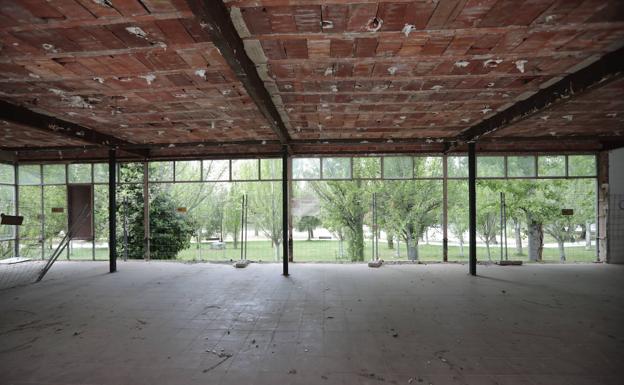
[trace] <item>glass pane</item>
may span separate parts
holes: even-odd
[[[292,160],[292,171],[293,179],[320,179],[320,158],[296,158]]]
[[[65,173],[65,165],[59,164],[57,165],[43,165],[43,172],[44,184],[66,184]]]
[[[381,178],[381,158],[377,157],[358,157],[353,159],[353,178]]]
[[[350,179],[351,175],[351,169],[350,158],[322,158],[323,174],[323,179]]]
[[[574,155],[568,157],[569,176],[596,176],[596,159],[594,155]]]
[[[229,180],[229,160],[203,160],[203,174],[204,180],[211,181],[225,180]]]
[[[66,186],[44,186],[44,206],[43,210],[44,220],[44,250],[46,256],[51,256],[56,247],[61,241],[67,230],[67,200]]]
[[[282,176],[282,159],[261,159],[261,179],[266,180],[281,180]]]
[[[424,178],[441,177],[443,176],[442,163],[442,157],[414,157],[414,173],[416,178]]]
[[[69,183],[91,183],[91,164],[69,164],[68,167],[68,179]]]
[[[94,182],[97,183],[108,183],[109,179],[109,165],[105,163],[98,163],[93,165],[94,169]]]
[[[0,183],[9,184],[14,184],[14,166],[8,164],[4,164],[0,163]]]
[[[509,177],[535,177],[535,160],[533,156],[507,156],[508,174]]]
[[[448,177],[453,178],[468,178],[468,156],[451,156],[447,158],[448,172]]]
[[[384,157],[383,162],[383,177],[386,179],[411,179],[413,176],[413,168],[412,157]]]
[[[232,180],[255,180],[259,179],[258,172],[258,159],[242,159],[240,160],[232,160]]]
[[[119,174],[118,183],[143,183],[143,163],[120,163],[118,169]]]
[[[177,161],[175,164],[175,181],[197,181],[201,180],[201,161],[197,160],[198,161]]]
[[[477,157],[477,177],[504,177],[505,172],[504,167],[505,158],[502,156],[484,156],[480,157]]]
[[[149,162],[149,181],[173,181],[173,162]]]
[[[538,176],[565,176],[565,156],[538,156]]]
[[[18,170],[19,182],[20,185],[36,185],[41,183],[40,166],[38,165],[20,165]]]
[[[14,194],[15,190],[13,186],[0,185],[0,213],[11,215],[15,214],[15,205]],[[4,225],[0,227],[0,240],[13,238],[14,230],[14,226],[10,226]]]
[[[94,226],[95,248],[95,255],[96,259],[108,259],[109,253],[108,244],[109,240],[108,207],[109,201],[108,203],[109,195],[108,186],[102,185],[96,185],[94,188]]]

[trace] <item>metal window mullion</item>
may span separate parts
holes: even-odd
[[[95,242],[96,238],[95,217],[95,187],[94,183],[95,179],[94,168],[94,164],[91,164],[91,215],[92,237],[92,260],[95,261]]]
[[[40,191],[40,204],[41,226],[40,230],[41,250],[41,259],[44,260],[45,258],[45,216],[44,199],[43,176],[43,165],[41,164],[39,165],[40,181],[39,185]]]

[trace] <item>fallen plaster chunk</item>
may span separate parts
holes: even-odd
[[[516,61],[515,62],[516,68],[522,73],[526,72],[525,71],[525,64],[529,61],[525,60],[518,60]]]
[[[566,115],[561,118],[565,119],[569,121],[572,121],[573,119],[573,115]]]
[[[494,68],[498,66],[499,64],[503,62],[503,60],[501,59],[487,59],[483,64],[484,67]]]
[[[408,24],[406,23],[403,28],[402,31],[406,38],[410,36],[409,35],[415,28],[415,26],[411,24]]]
[[[148,85],[151,85],[152,83],[156,78],[156,76],[152,74],[147,74],[149,75],[141,75],[138,77],[145,79]]]
[[[147,37],[147,33],[139,27],[133,26],[129,26],[131,27],[126,27],[125,30],[131,34],[132,34],[140,38],[146,39]]]
[[[464,68],[468,66],[470,64],[469,61],[461,60],[456,62],[455,61],[454,65],[459,68]]]
[[[206,70],[202,69],[199,69],[195,71],[195,75],[201,78],[206,79]]]

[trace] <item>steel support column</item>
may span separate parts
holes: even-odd
[[[109,152],[109,270],[111,273],[116,272],[116,261],[117,257],[116,244],[116,213],[117,209],[116,198],[116,170],[117,166],[116,155],[116,150],[112,149]]]
[[[447,155],[443,155],[443,215],[442,219],[443,237],[443,262],[448,262],[448,173],[447,168],[448,164],[447,160]]]
[[[143,188],[144,218],[144,260],[150,260],[150,246],[151,248],[150,239],[150,211],[149,209],[150,205],[149,182],[149,165],[146,160],[143,164]]]
[[[477,227],[476,218],[476,156],[475,143],[471,141],[468,145],[468,165],[469,177],[468,181],[469,185],[469,271],[472,276],[476,275],[477,253],[476,240],[476,225]]]
[[[289,273],[288,271],[289,255],[289,205],[288,182],[288,168],[289,159],[287,147],[284,146],[282,154],[282,234],[282,241],[283,251],[282,255],[283,265],[283,275],[288,277]]]

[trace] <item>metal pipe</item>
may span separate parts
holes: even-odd
[[[477,254],[476,235],[476,156],[475,142],[470,142],[468,145],[468,151],[469,191],[469,271],[471,275],[475,276],[476,274]]]
[[[447,164],[448,160],[447,155],[444,155],[442,159],[443,165],[443,215],[442,219],[443,237],[443,262],[448,262],[448,179]]]
[[[116,159],[116,149],[110,149],[109,152],[109,271],[112,273],[117,271],[116,262],[117,255],[116,248],[116,175],[116,168],[117,164]]]

